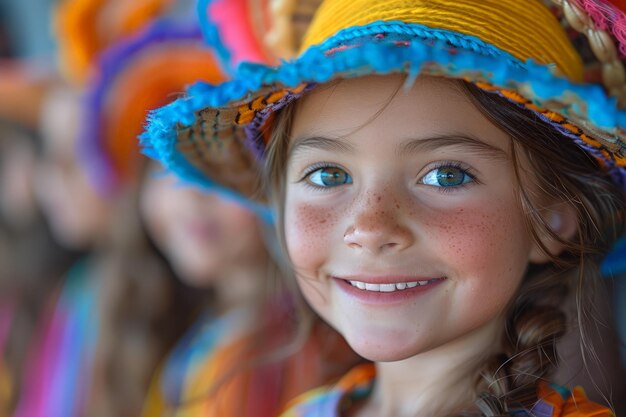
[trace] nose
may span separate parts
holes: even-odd
[[[353,222],[346,230],[344,234],[344,242],[350,249],[363,250],[373,254],[380,254],[388,252],[399,252],[413,245],[415,239],[412,230],[405,224],[401,220],[401,209],[399,205],[395,205],[384,207],[382,204],[368,205],[355,214]],[[381,202],[385,197],[376,199]]]

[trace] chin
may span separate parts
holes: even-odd
[[[358,355],[363,357],[368,360],[376,362],[393,362],[403,360],[412,357],[429,349],[424,341],[416,340],[415,334],[410,332],[397,331],[386,329],[376,329],[368,331],[349,331],[342,334],[350,346]]]
[[[360,356],[372,362],[392,362],[404,360],[416,355],[420,352],[410,347],[392,346],[394,344],[381,345],[377,345],[374,343],[352,343],[348,342],[352,349]]]

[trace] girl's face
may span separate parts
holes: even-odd
[[[149,174],[143,188],[141,198],[141,211],[149,233],[183,281],[193,286],[208,287],[215,283],[215,280],[234,268],[258,261],[265,256],[264,246],[257,217],[250,211],[236,203],[178,184],[173,175],[165,176],[153,174]]]
[[[512,164],[509,137],[489,122],[454,83],[436,78],[419,78],[410,90],[403,89],[401,76],[356,78],[316,89],[298,103],[294,116],[287,172],[284,226],[287,249],[303,293],[315,310],[341,333],[358,354],[375,361],[392,361],[404,359],[498,326],[536,248],[525,225]]]

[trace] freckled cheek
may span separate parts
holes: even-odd
[[[446,210],[433,210],[424,220],[424,231],[431,250],[444,259],[455,275],[474,279],[462,284],[471,286],[497,283],[505,286],[504,276],[511,277],[513,281],[518,281],[528,262],[529,240],[521,212],[514,203],[491,201],[487,204],[466,205],[462,208]]]
[[[337,234],[338,213],[336,208],[302,202],[288,200],[285,207],[285,236],[288,253],[292,262],[297,269],[303,269],[310,273],[315,272],[324,264],[332,250],[333,243],[338,244],[332,240]]]

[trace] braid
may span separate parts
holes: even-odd
[[[485,416],[498,416],[517,409],[531,409],[537,400],[537,384],[551,375],[557,365],[556,342],[564,335],[566,328],[566,316],[560,307],[567,293],[567,279],[554,271],[541,271],[534,274],[529,274],[507,316],[506,327],[502,342],[503,350],[493,357],[480,377],[479,386],[484,393],[476,403]]]

